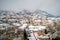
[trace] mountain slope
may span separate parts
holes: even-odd
[[[37,10],[33,13],[37,13],[40,14],[44,16],[52,17],[56,17],[53,15],[48,13],[48,12],[40,10]]]

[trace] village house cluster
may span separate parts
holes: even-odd
[[[38,29],[38,28],[43,27],[44,25],[45,29],[42,29],[42,31],[43,33],[42,34],[43,36],[49,36],[47,39],[47,40],[49,40],[49,37],[50,37],[50,40],[51,40],[51,38],[56,38],[57,36],[60,37],[60,18],[48,17],[48,16],[41,15],[42,14],[34,13],[34,12],[26,11],[26,10],[21,11],[17,13],[12,11],[12,12],[8,12],[6,11],[6,12],[2,12],[0,16],[0,39],[2,39],[2,40],[25,40],[25,37],[24,36],[25,34],[24,33],[25,33],[25,30],[27,32],[27,35],[28,35],[29,32],[29,35],[31,34],[31,31],[33,31],[33,34],[34,32],[39,33],[38,36],[39,36],[40,33],[41,33],[41,30],[40,29],[36,32],[34,28]],[[31,38],[31,40],[32,40],[32,38],[31,37],[27,36],[28,39]],[[47,30],[47,33],[44,32],[45,30]],[[37,37],[35,38],[39,40]],[[31,29],[32,27],[34,30]],[[31,30],[28,29],[30,28]],[[51,35],[52,37],[50,37]],[[34,39],[34,36],[33,39]],[[30,27],[30,26],[32,26]],[[33,27],[34,26],[34,27]],[[40,30],[40,31],[39,31]],[[50,34],[49,34],[50,33]],[[48,34],[49,34],[49,35]],[[36,35],[35,35],[36,36]],[[49,35],[50,35],[50,36]]]

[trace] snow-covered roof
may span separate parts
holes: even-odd
[[[31,30],[39,30],[46,29],[46,26],[34,26],[30,25],[29,28]]]
[[[1,24],[0,25],[1,26],[6,26],[10,24],[3,23]]]
[[[23,24],[23,25],[19,27],[19,29],[23,29],[27,27],[27,24]]]
[[[0,30],[5,30],[5,28],[0,28]]]
[[[18,23],[11,23],[15,26],[20,26],[20,24]]]
[[[53,21],[52,20],[48,20],[49,23],[53,23]]]
[[[41,20],[35,20],[35,22],[41,22]]]

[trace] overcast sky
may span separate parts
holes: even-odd
[[[60,15],[60,0],[0,0],[0,9],[5,10],[12,10],[17,11],[25,9],[32,11],[37,10],[35,9],[40,9],[48,12],[55,15]]]

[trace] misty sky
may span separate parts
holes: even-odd
[[[40,9],[48,12],[49,13],[53,14],[54,15],[60,15],[60,0],[0,0],[0,10],[12,10],[17,11],[25,9],[32,11],[37,10],[35,9]]]

